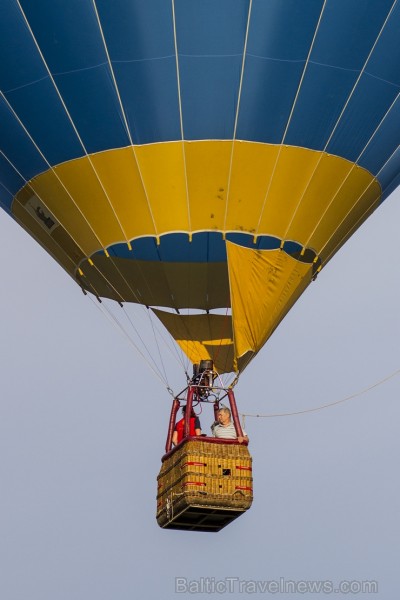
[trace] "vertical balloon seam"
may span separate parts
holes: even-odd
[[[320,26],[326,6],[327,0],[324,0],[314,32],[309,49],[301,75],[286,124],[281,141],[278,147],[278,151],[268,184],[263,203],[259,219],[256,228],[256,233],[258,232],[264,211],[269,197],[270,191],[280,157],[281,153],[294,112],[295,108],[309,63]]]
[[[246,28],[243,51],[242,61],[239,85],[237,102],[236,104],[234,124],[233,131],[229,166],[228,179],[226,189],[225,212],[223,224],[223,230],[226,231],[226,221],[228,212],[232,170],[236,136],[237,136],[237,128],[239,116],[241,96],[242,94],[243,79],[245,67],[248,40],[252,10],[252,0],[249,0]]]

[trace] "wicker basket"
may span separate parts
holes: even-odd
[[[163,528],[184,529],[203,531],[218,531],[251,507],[252,499],[252,460],[247,447],[238,443],[218,441],[212,438],[202,439],[188,438],[165,457],[158,478],[157,515],[158,524]]]

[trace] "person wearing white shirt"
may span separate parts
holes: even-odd
[[[226,407],[223,407],[217,411],[217,421],[211,427],[212,432],[214,437],[224,439],[237,439],[239,443],[248,442],[248,438],[247,434],[243,430],[243,436],[237,436],[236,430],[234,425],[231,419],[231,413],[230,409]]]

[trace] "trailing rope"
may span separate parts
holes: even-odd
[[[243,423],[243,426],[245,426],[245,421],[246,417],[255,418],[269,418],[293,416],[307,413],[316,412],[340,404],[358,397],[383,384],[394,377],[400,374],[400,369],[398,369],[392,373],[381,380],[370,386],[362,390],[344,398],[336,401],[313,408],[306,409],[299,411],[282,413],[260,414],[256,414],[242,413],[241,415]]]

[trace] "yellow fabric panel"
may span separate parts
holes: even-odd
[[[312,152],[318,160],[314,162],[314,168],[308,175],[307,179],[303,181],[296,194],[294,210],[290,213],[291,221],[288,222],[287,239],[296,239],[298,235],[304,245],[308,241],[314,229],[345,179],[349,174],[353,165],[348,161],[332,156],[322,154],[318,152]],[[319,242],[321,238],[313,236],[312,247],[315,248],[314,244]],[[349,208],[346,202],[346,208]]]
[[[227,342],[226,340],[222,340],[217,343],[211,344],[205,342],[203,345],[208,352],[209,358],[213,360],[215,370],[220,374],[233,372],[235,371],[234,360],[234,348],[233,341]]]
[[[269,189],[266,196],[264,209],[262,213],[257,233],[266,233],[271,231],[276,237],[288,239],[285,235],[292,216],[315,167],[320,153],[295,147],[282,147],[271,182],[266,181],[266,189],[269,184]],[[299,242],[303,243],[303,239],[298,239]]]
[[[32,195],[32,188],[38,198],[55,217],[63,228],[77,244],[81,249],[83,254],[89,256],[102,247],[105,241],[98,238],[98,234],[92,230],[91,225],[88,223],[76,204],[68,194],[62,184],[53,171],[48,171],[31,181],[30,187],[26,186],[18,193],[14,201],[13,210],[15,211],[14,206],[19,203],[24,205]]]
[[[235,370],[233,362],[234,353],[233,350],[233,343],[229,344],[219,344],[214,346],[210,344],[196,341],[186,340],[176,340],[177,344],[192,363],[197,363],[201,360],[213,360],[215,370],[220,374],[232,372]]]
[[[236,141],[233,155],[232,168],[228,205],[226,228],[229,231],[246,231],[254,234],[262,210],[267,188],[273,169],[279,149],[280,147],[266,144]],[[274,235],[271,225],[267,232]]]
[[[135,147],[136,159],[132,147],[107,151],[91,156],[93,168],[86,157],[58,165],[56,171],[66,190],[51,170],[34,178],[30,184],[47,209],[54,215],[66,233],[63,239],[72,239],[83,254],[89,257],[102,248],[107,248],[114,244],[144,236],[162,235],[169,232],[224,231],[226,201],[228,205],[225,231],[241,231],[271,235],[281,239],[290,239],[312,248],[318,253],[324,248],[323,259],[347,237],[346,228],[354,228],[379,201],[381,188],[371,174],[341,158],[302,148],[271,145],[251,142],[216,140],[161,143]],[[26,185],[16,196],[13,206],[23,205],[33,193]],[[232,148],[233,149],[229,199],[227,195]],[[21,210],[20,220],[29,229],[29,223]],[[273,170],[274,174],[267,199],[266,194]],[[190,227],[187,200],[187,190],[190,204]]]
[[[197,141],[185,143],[186,159],[190,204],[191,222],[193,230],[222,230],[224,224],[225,206],[232,141]]]
[[[258,174],[261,179],[259,185],[263,190],[260,206],[256,213],[253,227],[258,234],[271,234],[279,238],[283,238],[289,222],[302,191],[307,183],[318,158],[318,153],[294,147],[282,147],[279,154],[279,159],[276,159],[278,152],[278,148],[269,147],[270,160],[268,162],[268,170],[264,175]],[[230,207],[230,219],[235,216],[234,207]],[[240,165],[238,165],[238,176],[240,179]]]
[[[302,197],[290,226],[284,238],[296,240],[320,253],[326,242],[343,220],[349,214],[348,224],[355,224],[359,217],[359,211],[364,212],[371,206],[380,199],[381,191],[379,183],[365,170],[347,161],[328,155],[322,155],[317,168]],[[356,211],[352,210],[354,206],[359,206]]]
[[[228,267],[231,295],[234,342],[236,359],[242,356],[247,352],[257,353],[268,339],[285,315],[311,281],[312,275],[312,265],[298,262],[281,250],[263,250],[259,251],[246,248],[227,242]]]
[[[280,238],[291,239],[313,248],[318,253],[329,235],[341,221],[343,213],[347,213],[362,193],[366,186],[374,181],[373,175],[358,166],[351,171],[352,163],[342,158],[302,148],[284,147],[281,153],[257,233],[272,233]],[[334,201],[334,210],[329,210],[319,231],[310,239],[311,233],[332,201],[349,172],[349,176],[344,187],[345,191],[340,190]],[[380,194],[380,187],[376,182],[371,188],[371,194],[375,197]]]
[[[233,371],[233,355],[232,322],[230,315],[207,314],[181,315],[170,313],[156,309],[152,309],[154,313],[160,320],[192,363],[197,363],[201,360],[213,359],[216,370],[221,373]]]
[[[186,190],[183,146],[181,142],[170,142],[135,147],[135,149],[145,186],[156,225],[157,234],[166,233],[172,231],[190,231],[188,215],[188,204]]]
[[[116,242],[124,242],[125,238],[112,207],[112,203],[103,190],[95,171],[86,157],[78,160],[67,162],[57,166],[55,170],[75,202],[79,207],[96,234],[103,247],[106,247]]]
[[[141,180],[137,161],[132,146],[122,149],[94,154],[91,158],[97,172],[109,196],[121,222],[128,240],[139,237],[145,232],[149,235],[157,235],[151,216],[150,205],[147,199],[144,186]]]
[[[373,207],[375,207],[379,204],[381,196],[381,189],[379,183],[375,180],[364,170],[357,167],[352,170],[350,175],[346,180],[322,219],[311,239],[309,245],[312,245],[320,254],[323,261],[327,253],[327,244],[331,238],[346,238],[349,230],[353,231],[360,226]]]

